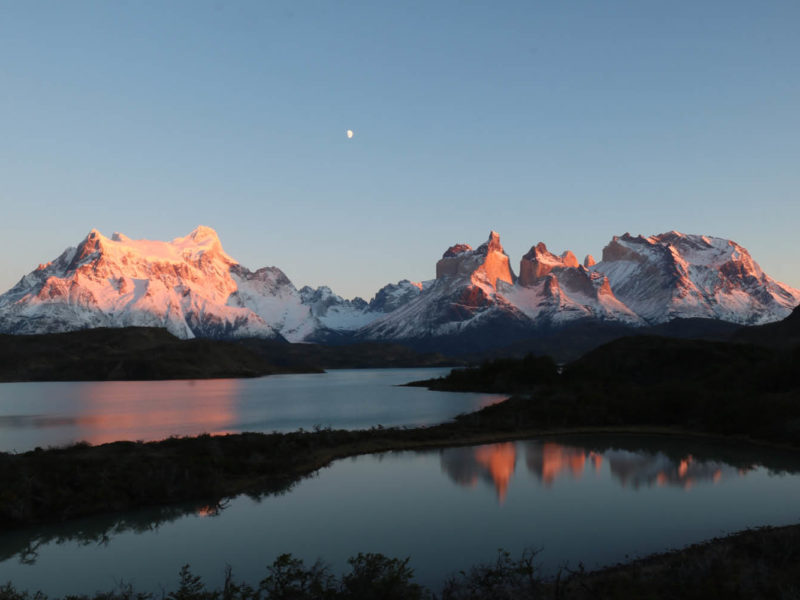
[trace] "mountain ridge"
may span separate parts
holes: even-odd
[[[725,238],[669,232],[652,236],[614,236],[597,263],[589,254],[581,264],[570,250],[554,255],[541,241],[521,258],[517,276],[495,230],[475,249],[463,242],[448,247],[436,264],[435,279],[418,283],[405,280],[382,287],[370,300],[341,298],[326,286],[297,288],[279,267],[271,266],[251,271],[226,254],[214,229],[201,225],[187,235],[170,241],[134,240],[116,231],[109,239],[93,228],[81,243],[27,274],[0,298],[0,333],[51,333],[98,327],[161,326],[179,338],[201,337],[227,339],[251,337],[313,342],[387,341],[421,345],[436,351],[437,340],[456,348],[463,342],[465,351],[508,344],[574,323],[607,323],[627,327],[649,327],[679,319],[710,319],[742,324],[764,324],[785,318],[800,301],[800,291],[769,278],[741,245]]]

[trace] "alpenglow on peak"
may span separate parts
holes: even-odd
[[[555,255],[541,241],[520,259],[518,278],[495,230],[476,249],[464,242],[450,246],[436,263],[436,279],[414,283],[406,279],[379,289],[371,300],[341,298],[327,287],[297,289],[278,267],[268,266],[251,271],[226,254],[214,229],[200,225],[189,234],[166,241],[134,239],[116,231],[109,239],[94,228],[76,247],[67,248],[59,257],[36,268],[0,297],[0,333],[47,333],[95,327],[155,326],[165,328],[179,337],[283,337],[290,341],[388,341],[458,352],[489,347],[498,347],[578,322],[605,322],[625,327],[640,327],[685,318],[713,319],[743,324],[765,323],[785,318],[800,301],[800,292],[767,276],[743,246],[725,238],[671,232],[648,236],[616,235],[603,250],[599,263],[589,256],[581,263],[569,249]]]

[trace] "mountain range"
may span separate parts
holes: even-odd
[[[0,333],[24,334],[51,333],[99,327],[160,326],[179,338],[269,338],[300,342],[392,341],[429,349],[440,347],[465,351],[499,347],[578,324],[642,328],[688,319],[704,319],[740,324],[765,324],[785,318],[800,301],[800,291],[769,278],[741,245],[727,239],[670,232],[652,236],[616,235],[604,249],[599,263],[589,255],[581,263],[572,252],[552,253],[540,242],[522,257],[516,275],[495,231],[477,249],[462,243],[449,247],[436,264],[435,279],[418,283],[405,280],[384,286],[368,301],[360,298],[344,299],[327,287],[297,289],[279,267],[266,267],[251,271],[226,254],[214,229],[202,226],[170,242],[131,239],[117,232],[108,238],[93,229],[83,241],[30,273],[0,297]]]

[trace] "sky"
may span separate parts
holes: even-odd
[[[800,217],[800,4],[796,0],[664,2],[655,0],[542,2],[206,1],[119,0],[81,1],[0,0],[0,291],[10,288],[21,276],[80,242],[93,227],[108,236],[117,230],[133,238],[173,239],[203,224],[216,229],[227,253],[249,268],[278,265],[296,285],[328,285],[344,297],[370,297],[387,282],[433,279],[436,262],[448,246],[462,241],[477,247],[496,229],[514,266],[531,246],[543,240],[552,251],[599,255],[614,234],[656,234],[671,230],[730,238],[746,247],[769,275],[800,288],[798,229]]]

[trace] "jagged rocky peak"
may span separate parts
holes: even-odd
[[[658,323],[677,318],[713,318],[748,324],[765,322],[786,316],[800,298],[800,292],[768,277],[751,257],[747,250],[731,240],[715,237],[671,231],[649,237],[625,235],[613,238],[603,252],[603,260],[592,269],[608,276],[613,293],[635,312],[651,323]]]
[[[601,262],[626,261],[642,262],[645,259],[634,249],[630,246],[647,244],[648,245],[653,245],[649,239],[642,236],[634,237],[627,233],[622,236],[613,236],[611,242],[603,248]]]
[[[102,248],[102,241],[109,241],[98,230],[93,228],[79,245],[77,249],[76,260],[80,260],[96,252]]]
[[[343,299],[334,293],[330,287],[324,285],[314,288],[306,285],[299,290],[302,301],[307,304],[319,304],[317,303],[328,305],[343,301]]]
[[[270,266],[252,272],[225,254],[215,230],[201,226],[185,236],[168,241],[132,239],[118,232],[107,238],[94,229],[78,244],[23,277],[12,289],[0,296],[0,332],[38,333],[97,327],[161,326],[181,337],[275,337],[278,333],[291,341],[325,341],[330,332],[351,334],[352,339],[399,340],[484,332],[487,340],[499,340],[498,328],[527,337],[536,327],[562,325],[577,319],[597,319],[635,325],[658,323],[677,318],[714,318],[741,323],[764,323],[785,317],[800,303],[800,291],[768,278],[743,247],[727,239],[671,232],[646,237],[627,234],[612,238],[598,263],[589,255],[581,265],[573,253],[552,254],[544,244],[537,244],[522,258],[517,284],[498,234],[493,231],[477,249],[465,244],[450,246],[436,265],[437,279],[420,284],[405,280],[381,288],[369,304],[359,298],[345,300],[326,287],[297,289],[280,269]]]
[[[274,290],[280,288],[286,288],[291,290],[295,290],[294,285],[282,270],[273,266],[260,268],[255,271],[251,271],[239,264],[235,264],[230,267],[231,275],[240,279],[264,285],[266,289]]]
[[[456,244],[447,249],[441,258],[452,258],[460,255],[466,252],[469,252],[473,250],[469,244]]]
[[[448,277],[470,277],[474,283],[483,283],[495,288],[498,282],[513,283],[514,277],[510,267],[509,260],[500,242],[499,233],[491,231],[488,240],[474,251],[468,244],[457,244],[448,248],[436,265],[436,279],[442,279]]]
[[[504,254],[504,250],[500,242],[500,236],[495,230],[490,231],[489,239],[477,249],[477,252],[481,254],[487,254],[490,252],[499,252]]]
[[[358,297],[348,300],[334,293],[330,287],[324,285],[315,289],[308,286],[303,286],[299,291],[303,304],[308,305],[311,309],[312,313],[316,315],[325,315],[331,307],[344,306],[351,308],[366,309],[369,304],[363,299]]]
[[[735,242],[727,239],[703,235],[685,234],[674,230],[672,231],[647,237],[641,235],[635,236],[626,233],[621,236],[614,236],[611,241],[603,250],[603,263],[619,261],[631,261],[640,263],[657,259],[664,260],[671,263],[683,263],[707,266],[712,263],[718,267],[730,262],[737,264],[736,270],[743,270],[760,277],[762,272],[747,250]]]
[[[238,265],[223,252],[216,233],[210,228],[200,227],[188,235],[169,242],[143,239],[132,239],[118,232],[107,238],[94,228],[77,247],[68,249],[57,259],[22,279],[16,287],[0,297],[0,330],[18,333],[43,333],[97,327],[159,326],[182,338],[198,336],[217,337],[257,336],[275,337],[276,331],[257,314],[242,306],[227,303],[238,289],[230,271]]]
[[[380,289],[369,303],[370,310],[386,313],[390,312],[418,297],[422,291],[423,287],[423,283],[412,282],[406,279],[394,284],[389,284]]]
[[[566,267],[575,268],[579,266],[579,263],[575,255],[571,251],[567,250],[561,254],[561,258],[563,262]]]
[[[587,269],[595,265],[596,261],[592,254],[587,254],[584,260],[583,264]]]
[[[570,251],[566,251],[559,256],[551,253],[543,242],[539,242],[538,244],[532,247],[523,257],[520,262],[520,270],[519,281],[520,285],[527,286],[533,285],[539,279],[546,276],[554,270],[573,269],[581,268],[575,255]]]
[[[84,263],[86,258],[92,256],[91,260],[100,259],[117,263],[124,257],[136,257],[134,260],[178,264],[188,261],[197,264],[205,264],[217,260],[226,265],[233,265],[237,263],[225,253],[215,229],[204,226],[199,226],[186,236],[176,238],[169,242],[145,239],[133,239],[119,232],[114,232],[110,238],[104,236],[96,229],[92,229],[84,240],[78,246],[73,261],[73,267]]]

